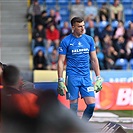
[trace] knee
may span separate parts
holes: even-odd
[[[77,112],[78,108],[78,103],[71,103],[70,105],[70,109],[74,111],[75,112]]]
[[[83,114],[83,117],[82,118],[87,121],[92,117],[94,111],[95,105],[95,103],[91,104],[88,104]]]

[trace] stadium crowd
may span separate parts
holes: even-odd
[[[84,18],[85,22],[85,33],[93,37],[94,38],[97,56],[99,61],[101,70],[114,69],[123,69],[119,66],[116,66],[116,60],[121,59],[127,60],[127,65],[133,58],[133,20],[127,20],[124,11],[124,7],[120,0],[116,0],[112,3],[103,2],[100,6],[95,4],[93,0],[88,0],[85,5],[82,0],[76,0],[72,4],[72,2],[67,5],[63,5],[65,9],[67,7],[68,14],[67,17],[62,16],[61,8],[59,4],[55,9],[55,5],[52,5],[49,9],[47,3],[42,0],[32,0],[31,5],[28,9],[27,14],[27,20],[32,23],[32,35],[31,52],[33,55],[33,69],[44,70],[57,70],[58,52],[58,47],[61,40],[66,36],[71,33],[70,21],[72,17],[77,16]],[[124,69],[133,68],[131,67],[127,67]]]

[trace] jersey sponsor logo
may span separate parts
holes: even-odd
[[[85,53],[89,53],[89,49],[88,48],[84,48],[82,49],[76,49],[72,50],[72,54],[80,54]]]

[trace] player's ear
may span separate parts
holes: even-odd
[[[72,34],[74,31],[75,27],[73,25],[72,28]]]

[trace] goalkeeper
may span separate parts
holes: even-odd
[[[103,80],[100,76],[100,72],[98,60],[96,54],[94,41],[92,37],[85,34],[84,35],[85,28],[85,24],[83,19],[78,17],[74,17],[71,21],[72,31],[72,33],[64,38],[61,42],[59,48],[58,72],[58,87],[57,91],[61,96],[65,95],[65,91],[67,92],[66,95],[67,99],[71,100],[70,101],[70,109],[72,109],[76,114],[78,110],[78,103],[79,93],[84,100],[86,105],[86,109],[84,110],[82,118],[87,121],[92,117],[94,111],[95,105],[95,95],[94,91],[99,92],[102,88],[102,84]],[[97,79],[94,85],[94,87],[90,76],[90,60],[95,73],[97,77]],[[63,74],[64,63],[66,60],[66,78],[64,83]]]

